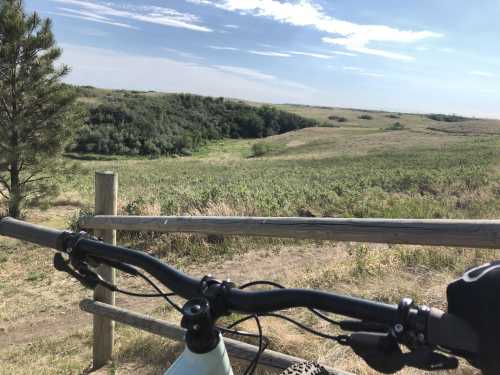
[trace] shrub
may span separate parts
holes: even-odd
[[[341,122],[346,122],[348,121],[347,118],[340,116],[332,115],[327,118],[330,120],[339,122],[343,123]]]
[[[258,142],[252,145],[252,156],[254,157],[258,157],[263,156],[267,154],[271,151],[271,146],[269,143],[263,142]]]
[[[430,114],[425,116],[430,119],[435,121],[454,122],[459,122],[466,121],[469,119],[468,118],[460,116],[455,115],[435,114]]]
[[[370,115],[364,114],[366,115],[361,115],[357,118],[364,120],[371,120],[374,118]]]
[[[388,118],[395,119],[399,119],[400,117],[400,115],[394,114],[389,114],[385,116]]]
[[[405,128],[405,126],[399,122],[396,122],[383,130],[388,131],[393,131],[404,130]]]

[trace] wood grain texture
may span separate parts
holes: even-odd
[[[80,307],[83,311],[118,322],[164,337],[177,341],[184,341],[185,330],[175,325],[141,314],[124,309],[87,299],[80,302]],[[280,369],[284,369],[297,362],[303,362],[306,360],[270,350],[266,350],[262,355],[259,362],[264,365]],[[224,338],[225,345],[230,356],[236,358],[249,361],[253,360],[258,350],[258,347],[229,338]],[[336,375],[352,375],[352,374],[331,368],[325,366],[330,373]]]
[[[95,315],[93,322],[93,368],[100,368],[110,361],[112,357],[114,342],[114,322],[109,319]],[[95,214],[113,215],[117,215],[117,204],[118,182],[117,175],[111,172],[96,172],[95,177]],[[94,295],[94,300],[113,305],[115,304],[115,294],[99,285],[95,290]],[[112,229],[101,229],[96,231],[96,235],[104,240],[104,242],[116,245],[116,231]],[[98,273],[107,281],[114,284],[115,280],[115,272],[113,268],[102,265],[98,269]]]
[[[217,217],[178,217],[116,216],[100,215],[84,219],[81,223],[82,227],[90,229],[113,229],[130,231],[179,232],[208,233],[228,235],[264,236],[271,237],[300,238],[361,242],[449,246],[500,249],[500,220],[424,220],[402,219],[359,219],[313,218]]]

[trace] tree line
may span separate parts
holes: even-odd
[[[96,99],[98,103],[86,105],[87,115],[83,125],[77,132],[73,142],[67,150],[84,153],[156,156],[178,154],[188,154],[209,141],[225,138],[261,138],[294,130],[318,125],[316,121],[269,106],[252,106],[240,101],[186,94],[161,94],[143,93],[117,90]],[[80,95],[95,96],[95,90],[85,87],[78,90]]]

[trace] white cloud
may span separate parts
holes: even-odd
[[[384,74],[366,71],[366,69],[360,67],[350,66],[345,66],[341,68],[344,69],[342,70],[348,71],[364,76],[375,78],[380,78],[384,77]]]
[[[182,28],[202,32],[211,32],[212,30],[204,26],[198,25],[200,21],[197,16],[187,13],[182,13],[170,8],[155,6],[129,6],[106,2],[101,3],[85,0],[51,0],[55,2],[78,7],[78,9],[58,8],[64,12],[59,14],[67,17],[71,17],[85,19],[90,21],[106,23],[121,27],[131,26],[120,22],[116,22],[115,18],[139,21],[170,27]]]
[[[231,24],[227,24],[223,26],[226,28],[234,29],[238,29],[241,28],[237,25]]]
[[[238,48],[233,47],[219,46],[209,45],[208,48],[215,50],[219,50],[236,51],[240,51],[240,49]]]
[[[291,57],[291,54],[287,53],[278,52],[268,51],[262,51],[252,50],[248,50],[247,52],[252,54],[264,56],[279,57]]]
[[[358,55],[350,52],[336,51],[331,51],[328,53],[339,55],[345,56],[349,56],[353,57]]]
[[[213,66],[191,62],[183,62],[168,58],[138,55],[98,48],[67,44],[63,44],[62,62],[72,67],[72,71],[67,78],[68,83],[118,89],[143,90],[153,90],[167,92],[188,92],[204,95],[229,97],[268,102],[309,102],[315,94],[325,96],[316,90],[296,82],[292,82],[258,71],[241,67],[219,65]],[[299,88],[302,90],[294,90],[290,88]]]
[[[294,55],[299,55],[317,58],[322,59],[330,59],[334,57],[332,56],[326,55],[324,54],[314,53],[295,51],[285,51],[288,53]]]
[[[263,73],[257,70],[239,67],[230,66],[222,65],[215,65],[214,67],[226,72],[233,73],[233,74],[245,76],[251,78],[262,80],[273,80],[277,78],[275,76]]]
[[[348,66],[344,66],[343,69],[344,70],[351,71],[355,71],[359,72],[364,71],[364,69],[359,67]]]
[[[471,75],[473,75],[483,77],[490,77],[488,78],[496,77],[496,75],[492,73],[483,71],[482,71],[475,70],[468,73]]]
[[[190,53],[176,49],[165,47],[163,47],[162,50],[163,50],[170,53],[175,54],[181,57],[192,60],[200,60],[204,59],[203,57]]]
[[[405,55],[388,51],[377,49],[369,48],[365,46],[365,43],[358,43],[349,38],[335,38],[323,37],[322,41],[326,43],[345,46],[348,50],[364,54],[368,54],[373,55],[394,59],[405,61],[410,61],[415,59],[411,56]]]
[[[296,26],[311,27],[329,34],[338,35],[334,38],[323,38],[324,42],[343,46],[349,51],[380,56],[387,58],[411,61],[412,57],[392,52],[368,47],[371,42],[383,42],[410,43],[429,38],[441,38],[442,34],[430,31],[419,31],[401,30],[384,25],[364,25],[337,19],[326,14],[321,6],[310,0],[299,0],[293,3],[274,0],[186,0],[194,3],[213,6],[218,8],[243,14],[249,14],[254,16],[270,18],[279,22]]]
[[[376,78],[381,78],[385,76],[384,74],[369,72],[361,72],[358,74],[365,76]]]
[[[91,16],[87,16],[83,15],[69,13],[63,12],[47,12],[50,14],[59,16],[63,17],[79,19],[100,23],[107,24],[120,27],[132,29],[137,29],[137,28],[127,24],[116,22],[104,20],[100,18]]]

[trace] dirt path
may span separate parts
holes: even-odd
[[[193,275],[202,276],[208,274],[212,274],[216,277],[225,279],[229,278],[239,284],[249,281],[263,279],[284,282],[291,279],[293,275],[305,269],[313,269],[327,262],[332,261],[342,254],[342,250],[346,245],[342,243],[334,244],[326,243],[318,246],[312,245],[287,247],[275,252],[265,251],[253,251],[226,261],[221,264],[213,263],[200,267],[191,267],[188,272]],[[43,313],[20,320],[0,331],[0,347],[7,348],[11,346],[29,343],[37,339],[47,337],[64,337],[91,325],[91,316],[80,311],[78,306],[74,306],[62,313]],[[164,304],[159,300],[152,300],[133,298],[121,295],[117,297],[117,305],[139,312],[148,313]]]

